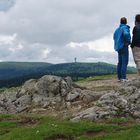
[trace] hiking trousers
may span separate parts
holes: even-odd
[[[118,60],[117,71],[117,75],[119,80],[124,79],[126,79],[127,67],[129,59],[129,50],[128,46],[124,46],[123,48],[118,51]]]

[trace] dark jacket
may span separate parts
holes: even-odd
[[[140,23],[136,23],[135,27],[133,29],[133,34],[131,47],[133,48],[134,46],[139,47],[140,47]]]

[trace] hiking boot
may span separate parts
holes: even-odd
[[[121,79],[118,79],[117,82],[121,82]]]
[[[121,79],[121,82],[124,83],[125,82],[129,82],[131,80],[125,79]]]

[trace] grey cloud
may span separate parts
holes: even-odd
[[[62,47],[52,50],[50,54],[48,54],[48,58],[53,58],[57,56],[60,60],[61,59],[65,58],[65,61],[68,62],[73,62],[74,58],[76,57],[79,62],[85,62],[83,61],[88,60],[89,63],[89,59],[87,58],[92,58],[92,60],[94,59],[93,58],[97,61],[95,62],[99,61],[104,61],[105,63],[105,60],[112,63],[112,59],[113,60],[117,61],[117,57],[115,53],[109,52],[102,52],[93,50],[89,50],[88,47],[84,46],[86,47],[78,48],[80,47],[75,48],[71,48],[67,46],[66,47]],[[96,61],[93,61],[94,62]]]
[[[17,33],[19,42],[24,42],[24,49],[16,51],[15,55],[10,55],[6,57],[5,51],[10,52],[6,49],[2,48],[2,52],[0,56],[5,60],[12,59],[16,60],[18,57],[25,60],[38,60],[56,62],[57,59],[60,62],[68,62],[72,61],[74,57],[78,57],[79,61],[92,60],[100,60],[101,56],[103,56],[101,60],[105,59],[110,62],[116,63],[116,56],[108,52],[97,52],[86,49],[81,49],[77,48],[76,50],[71,48],[66,47],[66,44],[73,42],[83,42],[94,41],[107,35],[114,32],[115,28],[119,25],[119,21],[120,17],[124,16],[128,17],[129,24],[133,25],[132,24],[136,13],[140,13],[139,7],[140,3],[138,0],[129,1],[127,0],[120,0],[116,1],[108,0],[73,0],[69,1],[65,0],[17,0],[14,6],[10,6],[10,10],[4,13],[0,13],[1,22],[0,23],[0,34],[10,35],[16,33]],[[41,57],[40,53],[46,48],[49,48],[51,51],[45,60]],[[107,56],[115,57],[113,59],[107,58]],[[37,46],[34,44],[39,44]]]
[[[4,11],[5,12],[9,10],[13,5],[14,7],[15,1],[16,0],[0,0],[0,11]]]
[[[129,17],[134,16],[132,11],[136,9],[138,4],[140,4],[140,2],[135,2],[135,8],[133,10],[132,7],[129,3],[133,4],[134,2],[127,2],[126,0],[122,1],[114,1],[108,0],[104,1],[90,0],[73,0],[69,1],[61,0],[55,0],[51,1],[47,0],[35,0],[37,1],[32,0],[28,1],[27,0],[21,1],[23,0],[18,0],[16,4],[10,12],[12,12],[6,15],[8,17],[7,22],[4,26],[0,28],[2,32],[5,32],[5,27],[7,31],[11,31],[11,33],[16,32],[23,38],[27,40],[32,43],[37,41],[39,42],[56,45],[64,45],[71,41],[75,41],[79,42],[95,40],[96,39],[106,35],[107,34],[113,32],[115,25],[119,24],[119,18],[123,15]],[[127,7],[128,8],[124,8],[124,6]]]

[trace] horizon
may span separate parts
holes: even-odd
[[[46,63],[55,65],[60,64],[64,64],[77,63],[88,63],[86,64],[90,63],[88,64],[95,63],[102,63],[114,65],[116,66],[117,64],[110,63],[104,62],[99,62],[101,61],[95,62],[81,62],[83,61],[79,62],[81,61],[76,62],[72,61],[71,62],[59,63],[53,63],[45,62],[41,61],[43,62],[39,61],[38,62],[36,61],[27,61],[29,62],[25,61],[0,61],[0,63]],[[136,68],[135,64],[134,66],[132,65],[128,65],[128,67],[135,67]]]

